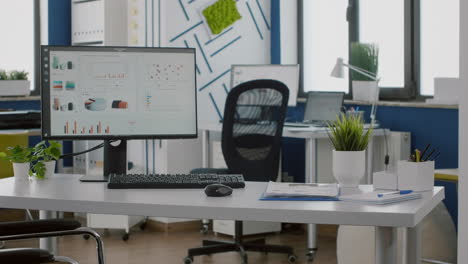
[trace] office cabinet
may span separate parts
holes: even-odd
[[[81,45],[126,46],[128,38],[127,33],[127,0],[72,0],[72,45]]]

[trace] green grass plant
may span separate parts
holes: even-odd
[[[348,115],[341,113],[334,122],[330,123],[329,126],[330,132],[328,132],[329,137],[336,151],[361,151],[366,149],[369,142],[370,137],[372,133],[372,127],[366,131],[364,129],[364,122],[361,116],[352,115]]]

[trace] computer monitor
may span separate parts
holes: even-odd
[[[344,97],[344,93],[340,92],[309,92],[308,95],[305,109],[304,118],[304,122],[319,122],[334,121],[337,117],[341,111],[343,105]]]
[[[54,46],[42,46],[41,53],[42,136],[47,139],[76,140],[105,140],[104,155],[104,174],[126,172],[126,139],[162,139],[197,138],[197,119],[195,57],[195,49],[185,48],[102,47]],[[119,147],[114,147],[110,144],[112,140],[123,140]]]

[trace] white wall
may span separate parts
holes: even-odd
[[[468,133],[468,53],[468,1],[461,0],[460,3],[460,77],[460,85],[461,93],[459,107],[459,167],[460,171],[458,193],[458,208],[459,212],[458,227],[458,263],[468,263],[468,137],[466,136]]]
[[[298,0],[289,0],[287,1],[280,1],[280,22],[281,54],[281,64],[298,64],[298,20],[297,16],[298,8]]]
[[[270,32],[271,28],[270,15],[270,0],[249,1],[245,0],[237,0],[237,8],[242,18],[234,23],[231,30],[219,37],[212,35],[205,22],[184,34],[185,31],[203,20],[202,11],[214,2],[210,0],[198,0],[193,2],[183,1],[168,1],[164,3],[164,10],[162,22],[165,33],[165,42],[166,46],[183,47],[187,46],[197,48],[197,64],[200,71],[197,75],[198,97],[198,118],[200,123],[218,121],[219,117],[216,108],[222,115],[224,111],[224,104],[227,93],[224,86],[230,90],[230,69],[232,64],[267,64],[271,63],[270,54]]]

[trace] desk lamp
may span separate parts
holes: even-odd
[[[353,71],[357,72],[377,82],[375,95],[372,101],[372,107],[370,116],[371,120],[371,128],[373,128],[375,124],[376,111],[377,107],[378,95],[379,95],[378,88],[379,90],[378,84],[380,80],[380,78],[375,74],[359,67],[353,65],[347,64],[343,62],[343,58],[337,58],[337,61],[331,73],[331,76],[337,78],[344,78],[344,69],[342,68],[346,67]]]

